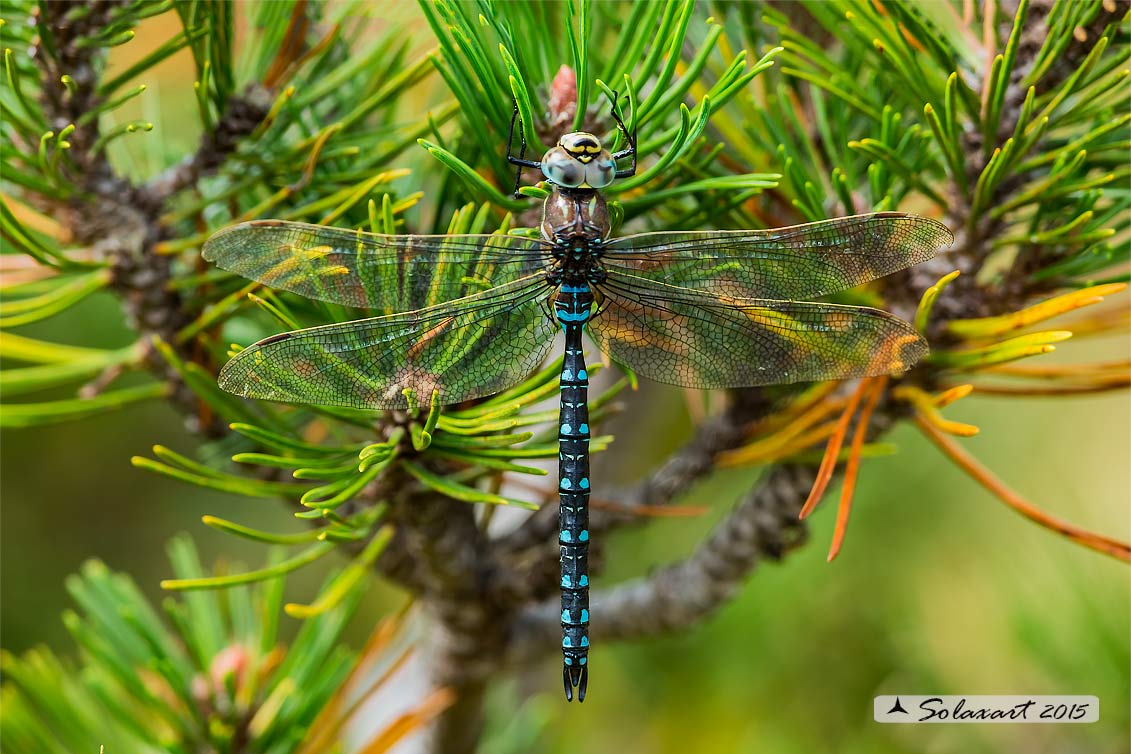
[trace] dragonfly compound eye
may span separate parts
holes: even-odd
[[[559,146],[548,151],[541,162],[541,169],[547,179],[557,185],[566,188],[576,188],[584,182],[586,177],[584,166],[570,155],[566,150]]]
[[[585,181],[588,186],[595,189],[605,188],[613,182],[616,174],[616,164],[612,157],[607,151],[603,150],[601,154],[591,162],[585,166]]]

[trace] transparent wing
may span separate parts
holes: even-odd
[[[598,288],[601,298],[598,313],[589,323],[588,332],[603,351],[641,375],[658,382],[694,388],[723,388],[858,377],[905,370],[928,352],[927,344],[912,326],[889,314],[876,309],[820,303],[728,298],[614,272]]]
[[[204,244],[203,257],[220,267],[269,286],[311,298],[390,314],[431,306],[522,278],[544,268],[551,258],[548,244],[540,240],[504,235],[380,235],[340,228],[274,220],[260,220],[232,226],[216,233]]]
[[[522,380],[545,359],[556,328],[542,308],[551,289],[539,274],[457,300],[418,311],[306,329],[269,337],[238,353],[222,370],[218,382],[223,389],[244,396],[280,401],[370,409],[408,408],[402,390],[413,389],[420,403],[426,405],[434,389],[439,391],[441,403],[448,404],[496,393]]]
[[[805,299],[849,288],[930,259],[937,248],[953,241],[948,229],[936,221],[903,213],[881,212],[782,228],[763,230],[661,232],[622,237],[608,242],[602,262],[606,268],[660,282],[736,298],[779,299]]]

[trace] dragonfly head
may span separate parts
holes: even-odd
[[[549,150],[541,160],[541,169],[546,179],[563,188],[602,189],[611,184],[616,175],[616,164],[610,152],[602,147],[600,140],[595,136],[586,132],[571,132],[562,136],[557,145]]]

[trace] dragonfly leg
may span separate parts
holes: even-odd
[[[515,126],[519,119],[519,112],[517,101],[512,97],[514,107],[508,135],[508,141],[506,157],[509,163],[516,165],[516,175],[514,191],[514,196],[519,197],[519,186],[521,178],[522,167],[540,168],[541,162],[525,159],[526,144],[524,130],[521,126],[519,130],[520,138],[520,149],[519,156],[515,157],[512,152]]]
[[[611,110],[611,115],[620,130],[624,135],[628,143],[628,147],[613,154],[613,159],[617,160],[631,156],[632,162],[629,168],[619,170],[615,173],[616,178],[622,178],[629,177],[635,174],[637,167],[637,134],[638,124],[634,125],[633,133],[630,133],[616,109],[617,92],[614,92],[613,102]]]

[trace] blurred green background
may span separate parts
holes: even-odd
[[[1131,588],[1127,567],[1038,528],[1002,506],[950,464],[909,426],[894,433],[901,452],[864,463],[846,546],[834,564],[825,563],[836,491],[813,520],[810,544],[779,565],[763,564],[733,602],[706,624],[679,637],[596,649],[591,699],[582,706],[561,703],[556,657],[548,656],[539,677],[502,685],[493,692],[491,732],[481,751],[692,753],[928,752],[1127,753],[1131,697]],[[205,560],[261,562],[260,546],[210,531],[199,523],[204,512],[275,530],[291,520],[290,511],[273,501],[249,501],[182,485],[130,467],[129,458],[159,443],[190,453],[197,442],[170,407],[153,403],[76,424],[0,434],[2,646],[16,652],[41,642],[69,654],[71,646],[59,615],[69,604],[62,581],[89,557],[131,574],[154,600],[162,598],[157,582],[169,574],[163,546],[175,532],[191,532]],[[962,444],[1029,500],[1075,524],[1125,539],[1131,531],[1131,399],[1124,393],[1059,399],[969,399],[947,410],[948,417],[977,424],[983,432]],[[1002,725],[882,726],[870,721],[874,694],[897,693],[1095,694],[1101,698],[1101,722],[1091,725]],[[686,495],[688,504],[712,504],[712,514],[696,519],[665,519],[615,537],[607,549],[610,564],[602,583],[633,577],[688,552],[753,482],[757,471],[725,471]],[[691,431],[681,392],[644,385],[611,428],[617,439],[609,455],[596,463],[605,484],[630,480],[658,462]],[[192,148],[198,135],[176,130],[196,119],[175,117],[191,103],[190,68],[177,57],[160,68],[137,114],[159,124],[152,134],[132,140],[118,157],[144,176]],[[116,301],[99,297],[26,334],[98,347],[130,342]],[[1130,343],[1122,336],[1067,342],[1047,362],[1127,359]],[[377,618],[403,601],[403,594],[376,584],[352,626],[351,642],[359,647]],[[301,572],[289,581],[288,597],[307,602],[329,565]],[[541,724],[545,726],[536,747],[515,743]],[[528,680],[543,690],[527,698]],[[1126,293],[1105,305],[1128,305]]]

